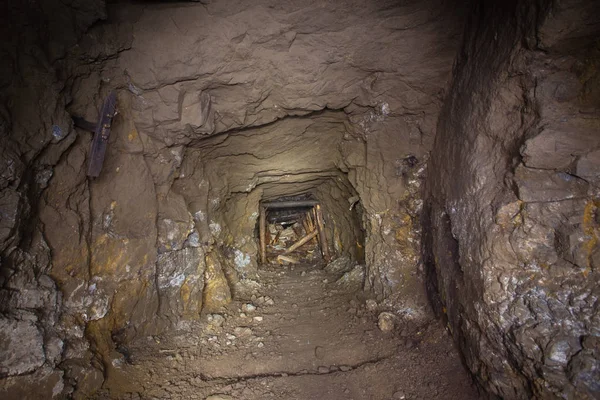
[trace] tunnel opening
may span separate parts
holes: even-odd
[[[514,1],[499,5],[457,1],[314,1],[238,0],[166,1],[45,1],[7,2],[0,15],[4,40],[0,44],[0,341],[0,399],[28,399],[320,399],[515,398],[596,398],[600,390],[598,326],[600,216],[599,84],[598,1]]]
[[[291,264],[314,262],[320,259],[328,260],[329,256],[327,243],[323,243],[325,234],[317,216],[317,209],[319,202],[306,196],[298,197],[285,197],[272,201],[260,203],[260,215],[258,223],[260,254],[260,261],[263,265],[268,263]]]

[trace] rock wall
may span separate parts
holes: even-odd
[[[396,311],[417,319],[428,315],[418,258],[420,198],[419,187],[459,37],[462,9],[452,2],[343,2],[215,1],[184,3],[113,3],[105,14],[103,1],[72,1],[3,5],[3,37],[13,38],[2,43],[0,130],[0,161],[4,167],[0,176],[1,331],[11,332],[0,340],[0,395],[9,398],[49,398],[63,394],[83,398],[99,388],[106,377],[118,376],[129,339],[183,326],[204,311],[215,310],[251,285],[256,273],[256,213],[259,200],[311,191],[325,203],[332,250],[365,259],[367,266],[366,288],[389,300]],[[112,89],[117,92],[119,104],[101,177],[93,180],[85,177],[91,134],[72,127],[71,114],[95,122],[103,99]],[[349,199],[358,198],[351,211]]]
[[[337,168],[336,163],[341,156],[337,149],[343,140],[345,115],[339,112],[326,112],[312,118],[288,118],[263,127],[249,128],[242,134],[235,133],[216,136],[191,145],[186,150],[180,173],[173,186],[175,192],[182,196],[188,206],[188,211],[196,220],[200,242],[211,246],[222,254],[227,261],[225,271],[234,292],[243,293],[245,284],[255,285],[258,259],[257,224],[259,213],[259,202],[273,200],[286,196],[312,194],[323,202],[324,208],[330,216],[327,226],[331,244],[336,237],[342,248],[337,254],[350,253],[355,256],[360,229],[356,216],[349,209],[348,199],[356,194],[346,176]]]
[[[93,355],[85,338],[85,322],[73,320],[69,310],[76,309],[94,320],[102,311],[104,298],[95,300],[76,288],[77,282],[87,281],[87,267],[81,268],[79,263],[71,281],[75,286],[61,287],[53,265],[79,244],[85,242],[89,218],[89,188],[80,169],[86,160],[86,151],[81,149],[81,143],[90,141],[76,136],[66,109],[69,99],[65,81],[61,75],[66,54],[93,22],[106,16],[103,1],[45,1],[41,2],[5,2],[0,7],[2,18],[0,51],[2,55],[0,78],[0,330],[0,395],[4,398],[45,399],[73,391],[77,378],[81,389],[102,381],[102,374],[91,366]],[[65,233],[64,242],[70,245],[68,249],[54,249],[55,234]],[[88,253],[76,255],[83,266],[87,265]],[[78,290],[77,300],[64,296]],[[47,210],[43,216],[36,213],[40,206]],[[65,190],[60,194],[49,187],[53,187]]]
[[[332,245],[348,249],[356,248],[357,236],[365,235],[365,250],[352,252],[367,259],[367,287],[383,299],[397,293],[396,308],[410,316],[425,317],[427,308],[418,266],[419,175],[432,141],[435,123],[459,36],[460,8],[434,1],[402,5],[356,2],[283,5],[267,1],[263,3],[209,2],[205,4],[119,5],[111,8],[110,23],[98,25],[84,37],[74,58],[102,61],[95,66],[77,66],[73,86],[72,112],[92,118],[89,102],[103,86],[119,89],[122,124],[129,126],[128,140],[141,145],[125,151],[141,151],[152,177],[157,195],[159,252],[166,234],[178,238],[180,245],[198,240],[206,254],[216,250],[224,264],[220,276],[225,276],[234,293],[239,280],[252,279],[256,269],[255,213],[258,200],[315,189],[330,205],[333,220],[347,223],[329,231]],[[306,128],[328,117],[333,120],[318,127],[323,137],[314,143],[301,140]],[[355,196],[360,197],[352,218],[340,204]],[[283,150],[266,163],[266,154],[279,146]],[[282,131],[261,143],[260,136],[277,129]],[[361,228],[350,221],[359,215],[363,219]],[[300,146],[294,151],[282,152],[288,146]]]
[[[541,2],[478,3],[470,16],[463,45],[454,70],[452,87],[440,115],[436,138],[429,165],[423,229],[426,234],[423,245],[430,295],[440,314],[444,315],[467,364],[482,386],[498,397],[510,399],[547,398],[597,398],[600,394],[599,336],[600,318],[597,299],[600,295],[598,268],[600,262],[598,204],[600,93],[598,66],[599,2],[561,1],[553,3]]]

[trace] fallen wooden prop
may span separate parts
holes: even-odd
[[[292,263],[293,264],[297,264],[299,261],[291,257],[286,256],[282,255],[278,255],[277,260],[280,263],[278,264],[282,264],[284,262]]]
[[[318,234],[318,230],[314,230],[302,238],[287,249],[284,252],[284,254],[288,254],[294,251],[312,239]]]

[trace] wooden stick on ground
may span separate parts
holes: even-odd
[[[281,265],[283,261],[284,262],[288,262],[293,264],[297,264],[298,262],[296,259],[282,255],[278,255],[277,260]]]
[[[314,230],[302,238],[287,249],[284,252],[284,254],[288,254],[292,252],[308,242],[318,234],[318,230]]]

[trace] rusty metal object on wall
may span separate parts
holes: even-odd
[[[98,177],[102,169],[104,159],[109,137],[112,120],[116,112],[116,94],[113,90],[104,101],[99,120],[97,124],[92,142],[87,175],[90,177]]]

